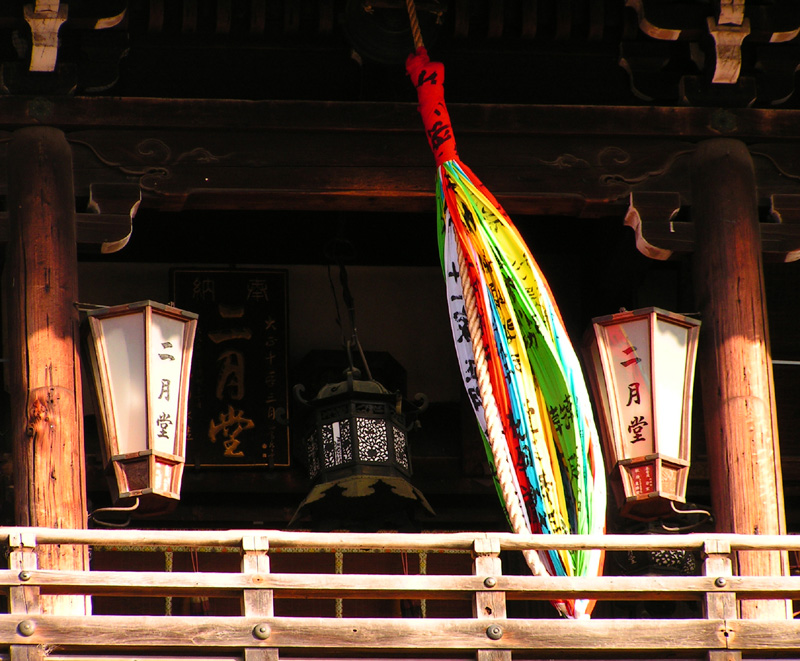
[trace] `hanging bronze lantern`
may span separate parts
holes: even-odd
[[[304,438],[309,477],[313,482],[312,490],[299,507],[295,519],[303,508],[334,496],[346,508],[348,502],[362,510],[366,499],[378,500],[382,493],[398,502],[421,506],[431,514],[434,512],[421,492],[411,484],[412,467],[408,442],[409,434],[418,414],[423,411],[427,403],[421,395],[420,407],[403,410],[404,403],[400,394],[391,392],[372,378],[361,379],[360,371],[351,367],[345,370],[343,381],[324,385],[314,399],[308,401],[303,398],[303,386],[295,386],[295,396],[309,411],[310,424]],[[364,509],[362,518],[369,516]]]

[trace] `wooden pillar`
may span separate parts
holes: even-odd
[[[62,131],[53,128],[35,127],[16,131],[7,149],[9,236],[4,286],[5,316],[9,362],[7,373],[12,415],[11,428],[13,446],[16,517],[18,525],[63,528],[85,528],[87,523],[82,418],[77,301],[77,256],[74,195],[71,150]],[[81,547],[51,545],[37,548],[40,569],[88,569],[87,550]],[[43,613],[78,614],[86,611],[86,597],[43,597],[41,604]]]
[[[700,143],[693,158],[691,175],[692,215],[696,231],[694,262],[695,294],[702,320],[698,363],[702,392],[712,503],[718,531],[748,534],[785,534],[785,518],[764,288],[755,178],[751,156],[743,143],[725,138]],[[737,567],[739,575],[788,575],[787,554],[778,552],[739,552]],[[787,618],[787,601],[742,601],[742,618]]]

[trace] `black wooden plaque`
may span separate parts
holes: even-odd
[[[172,273],[173,297],[176,307],[199,314],[190,382],[187,442],[187,464],[198,466],[254,466],[287,467],[290,463],[288,426],[284,423],[288,402],[287,367],[287,295],[286,272],[281,270],[205,270],[175,269]]]

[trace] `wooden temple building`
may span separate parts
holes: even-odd
[[[0,3],[0,237],[3,268],[0,533],[8,561],[0,576],[8,607],[0,615],[0,656],[15,661],[334,659],[725,659],[800,658],[800,569],[800,407],[800,89],[800,4],[792,0],[420,0],[415,4],[428,54],[446,65],[446,95],[460,154],[509,212],[547,277],[575,345],[596,317],[652,305],[702,319],[686,514],[648,523],[621,517],[610,497],[606,536],[549,539],[511,534],[456,364],[437,246],[433,164],[404,62],[413,47],[405,2],[379,0],[5,0]],[[128,516],[115,505],[104,465],[83,335],[89,311],[147,299],[197,312],[185,469],[180,499],[164,512]],[[390,490],[313,499],[297,383],[310,400],[322,385],[341,380],[346,310],[354,310],[360,342],[378,380],[410,401],[420,391],[429,402],[409,440],[412,473],[405,499]],[[606,549],[603,577],[531,577],[519,551],[550,548]],[[549,600],[597,599],[592,619],[559,619]],[[235,315],[242,286],[265,303],[259,315]],[[247,341],[239,354],[221,353],[220,345],[232,337]]]

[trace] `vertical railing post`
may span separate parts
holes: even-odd
[[[242,555],[241,570],[243,574],[266,574],[270,573],[269,544],[267,537],[257,536],[245,536],[242,540]],[[273,590],[269,589],[252,588],[243,590],[242,599],[242,612],[245,617],[257,617],[270,618],[274,616]],[[249,647],[244,649],[244,661],[278,661],[278,652],[277,648]],[[268,640],[270,633],[269,626],[267,622],[258,624],[253,631],[254,640]]]
[[[473,548],[473,569],[476,576],[483,577],[486,590],[477,591],[474,596],[473,603],[473,614],[476,619],[487,621],[486,635],[489,640],[500,640],[503,635],[502,621],[506,619],[507,614],[505,593],[491,589],[497,584],[497,578],[502,575],[502,566],[500,558],[500,543],[498,538],[484,537],[475,540]],[[477,651],[477,661],[511,661],[511,654],[510,650],[487,649]]]
[[[732,552],[730,542],[722,539],[709,539],[704,542],[703,551],[703,576],[714,577],[716,587],[722,589],[729,584],[733,569],[731,556]],[[706,592],[704,599],[704,616],[708,619],[733,620],[738,618],[736,595],[733,591]],[[741,651],[731,650],[709,650],[707,654],[707,661],[741,661]]]
[[[25,585],[26,581],[30,580],[32,572],[38,568],[36,552],[36,540],[34,534],[20,530],[10,534],[7,541],[9,550],[9,569],[19,572],[20,585],[9,587],[9,612],[13,615],[20,614],[20,620],[17,630],[23,636],[30,636],[34,630],[33,620],[29,620],[24,616],[40,614],[40,592],[38,586]],[[10,661],[42,661],[44,654],[42,646],[21,644],[10,646]]]

